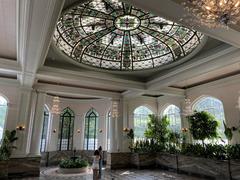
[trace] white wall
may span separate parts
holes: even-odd
[[[84,138],[85,118],[86,113],[92,108],[94,108],[98,114],[99,116],[98,130],[102,129],[102,133],[98,132],[98,146],[102,146],[105,151],[106,144],[107,130],[106,132],[108,110],[109,112],[110,108],[110,100],[106,99],[92,100],[76,100],[72,99],[60,98],[61,104],[60,102],[60,106],[61,110],[62,110],[68,107],[73,111],[75,115],[74,124],[73,148],[79,149],[83,149]],[[54,117],[50,120],[52,121],[50,131],[49,144],[47,149],[50,151],[54,151],[57,150],[57,144],[59,129],[60,115],[54,115]],[[46,104],[50,107],[51,107],[52,101],[53,96],[48,96],[46,102]],[[52,133],[55,128],[57,131],[56,133]],[[80,133],[77,132],[78,129],[80,129]]]

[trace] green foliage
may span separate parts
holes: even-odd
[[[170,131],[169,134],[168,139],[169,137],[169,142],[176,145],[180,144],[180,140],[181,136],[180,134],[176,132]]]
[[[158,143],[152,139],[150,140],[136,141],[136,142],[133,147],[133,151],[136,153],[148,153],[159,152],[164,151],[165,147],[163,145],[159,145],[159,143]]]
[[[88,162],[85,160],[79,159],[79,158],[75,160],[75,161],[71,159],[62,160],[59,165],[60,168],[81,168],[86,167],[88,166]]]
[[[134,137],[134,133],[133,129],[130,129],[127,134],[127,138],[130,139],[129,145],[128,149],[129,148],[132,153],[133,149],[133,145]]]
[[[148,127],[148,128],[145,132],[145,136],[150,139],[154,139],[159,143],[163,145],[168,141],[168,136],[170,132],[170,130],[168,128],[169,124],[169,120],[168,120],[167,116],[164,116],[161,120],[158,116],[154,115],[149,115],[150,119],[150,120],[147,125]]]
[[[16,130],[11,130],[13,131],[6,130],[4,133],[3,138],[1,143],[0,152],[0,160],[9,160],[10,157],[14,148],[15,149],[17,148],[12,144],[19,138],[17,137],[16,136]]]
[[[210,144],[206,144],[205,148],[202,144],[187,144],[182,148],[181,153],[182,154],[190,156],[203,157],[213,159],[217,159],[222,160],[227,159],[227,150],[226,146],[222,145]]]
[[[134,133],[133,129],[130,129],[128,133],[127,134],[128,139],[129,139],[133,140],[134,138]]]
[[[232,129],[228,127],[227,126],[225,123],[226,122],[222,122],[224,123],[224,129],[225,127],[224,133],[226,137],[228,140],[229,141],[231,141],[233,136]]]
[[[237,145],[231,145],[227,146],[227,148],[228,156],[232,159],[240,159],[240,144],[235,144]]]
[[[194,114],[187,117],[189,121],[190,125],[190,131],[192,135],[195,140],[200,140],[204,142],[205,139],[213,139],[218,137],[217,129],[218,125],[218,123],[214,116],[209,113],[204,111],[198,112],[196,111]]]

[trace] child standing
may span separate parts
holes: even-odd
[[[98,180],[99,172],[99,163],[100,155],[98,150],[95,150],[93,158],[93,162],[92,166],[93,172],[93,180]]]

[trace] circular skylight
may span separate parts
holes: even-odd
[[[58,22],[54,35],[54,41],[57,47],[78,63],[105,69],[125,71],[130,71],[155,68],[177,61],[181,59],[193,51],[201,42],[203,35],[195,30],[190,29],[134,7],[116,0],[94,0],[87,3],[75,5],[63,12]]]

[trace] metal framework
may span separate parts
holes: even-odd
[[[117,0],[93,0],[83,4],[76,4],[70,8],[63,12],[58,22],[54,35],[54,42],[58,48],[64,52],[68,56],[79,63],[104,69],[124,71],[130,71],[155,68],[178,60],[192,52],[200,43],[203,36],[201,33],[172,22],[124,3]]]
[[[59,135],[58,144],[58,149],[59,151],[64,150],[70,150],[72,149],[73,139],[74,121],[74,112],[68,107],[66,108],[65,108],[61,114],[60,119]]]
[[[85,120],[85,126],[84,143],[84,149],[87,150],[95,150],[95,147],[96,149],[98,144],[97,144],[98,122],[98,113],[93,109],[90,109],[86,115]]]

